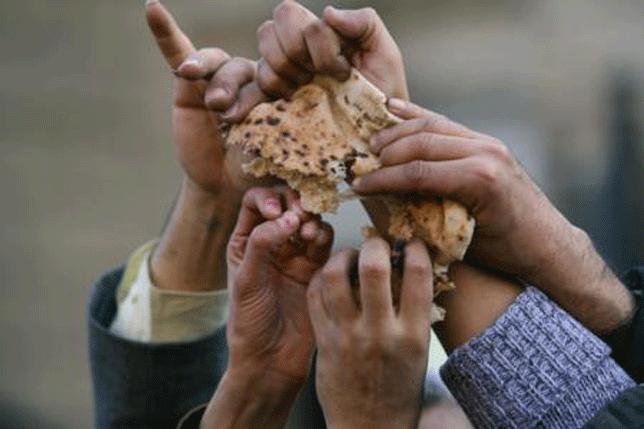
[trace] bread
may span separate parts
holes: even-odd
[[[303,209],[313,213],[335,212],[341,201],[337,186],[340,182],[375,171],[381,166],[379,160],[370,150],[368,142],[372,134],[403,121],[389,112],[386,106],[386,96],[354,69],[347,81],[341,82],[326,76],[317,75],[311,83],[300,88],[290,99],[260,104],[253,109],[243,123],[232,126],[227,137],[228,144],[242,148],[252,159],[244,165],[244,171],[256,177],[275,176],[287,182],[289,186],[299,192]],[[451,262],[462,259],[473,235],[474,221],[461,204],[439,198],[403,196],[389,196],[384,198],[390,212],[390,235],[394,238],[408,240],[414,237],[423,238],[433,253],[438,290],[454,287],[447,277],[447,267]]]

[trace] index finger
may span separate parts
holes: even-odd
[[[166,61],[172,69],[176,69],[191,53],[195,52],[194,46],[190,40],[179,27],[171,13],[157,0],[148,0],[146,3],[146,17],[148,25]]]
[[[274,188],[253,188],[246,192],[243,198],[237,223],[233,235],[238,236],[248,236],[257,225],[267,220],[271,220],[276,218],[282,214],[282,207],[279,194]]]

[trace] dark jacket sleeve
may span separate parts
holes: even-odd
[[[613,350],[612,356],[637,383],[644,383],[644,265],[630,270],[621,278],[623,282],[633,295],[636,303],[636,311],[632,320],[627,324],[604,338],[607,343]]]
[[[644,385],[640,385],[624,392],[613,401],[605,407],[591,420],[584,426],[584,429],[640,429],[644,428]]]
[[[151,344],[131,341],[113,335],[109,329],[117,310],[116,291],[123,274],[123,267],[104,275],[92,288],[88,309],[89,353],[94,396],[96,427],[101,429],[118,428],[156,429],[175,428],[182,418],[192,411],[196,411],[188,424],[181,427],[190,427],[199,420],[200,410],[194,409],[210,400],[226,368],[228,352],[224,327],[205,338],[185,343]],[[288,423],[295,423],[295,427],[324,428],[323,419],[311,377],[296,402]]]
[[[227,349],[224,328],[209,336],[194,342],[171,344],[149,344],[131,341],[115,336],[108,330],[116,312],[115,292],[124,271],[120,269],[103,276],[93,287],[89,305],[89,351],[94,393],[96,424],[97,428],[175,428],[181,417],[196,406],[208,402],[225,370],[227,359]]]

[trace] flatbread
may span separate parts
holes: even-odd
[[[389,112],[386,106],[387,97],[354,68],[348,81],[341,82],[327,76],[317,75],[311,83],[300,88],[290,99],[260,104],[253,109],[243,123],[235,125],[231,128],[227,137],[228,144],[242,148],[252,159],[244,165],[244,171],[257,177],[276,176],[300,193],[302,208],[313,213],[335,212],[341,201],[338,184],[381,168],[380,160],[370,151],[368,140],[374,133],[403,121]],[[443,284],[438,289],[444,290],[453,287],[447,276],[447,267],[451,262],[462,259],[473,236],[474,220],[463,206],[456,202],[439,198],[403,196],[389,196],[384,199],[390,211],[390,235],[394,238],[408,240],[415,236],[423,239],[431,249],[434,258],[436,279]]]

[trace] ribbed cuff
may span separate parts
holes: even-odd
[[[441,369],[441,375],[445,383],[468,415],[475,427],[488,428],[508,427],[522,429],[536,427],[561,428],[578,428],[593,417],[598,410],[624,390],[635,384],[609,356],[611,349],[536,289],[529,287],[490,328],[455,351]]]

